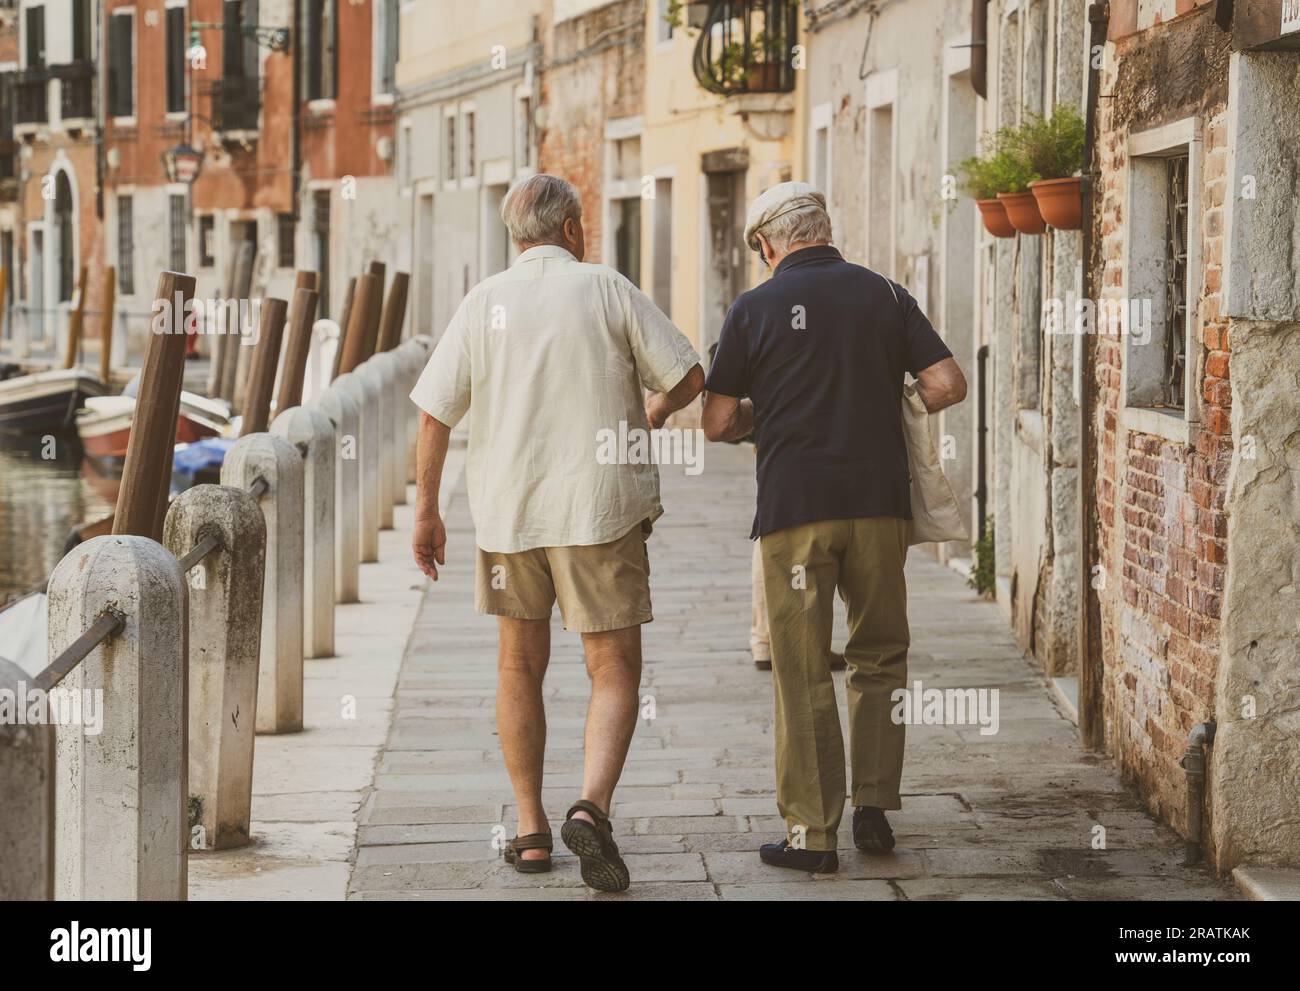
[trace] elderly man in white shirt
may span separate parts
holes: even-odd
[[[518,833],[503,854],[523,874],[551,870],[552,833],[541,799],[546,723],[541,684],[549,661],[551,611],[557,600],[566,629],[581,633],[592,689],[585,734],[584,784],[580,798],[566,815],[561,839],[580,858],[583,880],[598,891],[625,891],[631,880],[614,841],[608,815],[638,717],[642,625],[651,621],[647,536],[661,513],[657,466],[598,456],[598,437],[662,427],[670,414],[692,402],[703,389],[704,374],[691,344],[637,287],[611,268],[583,263],[585,244],[579,196],[570,184],[552,175],[535,175],[514,186],[502,205],[502,217],[521,254],[511,268],[480,283],[464,298],[410,398],[422,409],[414,557],[434,582],[445,559],[446,532],[438,509],[438,493],[450,432],[468,412],[467,487],[477,540],[476,608],[499,619],[497,726],[518,809]]]

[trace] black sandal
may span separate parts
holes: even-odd
[[[579,800],[568,810],[561,834],[563,842],[580,859],[582,880],[590,887],[601,892],[625,892],[630,885],[630,876],[613,837],[611,821],[606,813],[589,801]],[[572,818],[579,811],[588,813],[596,824]]]
[[[551,872],[553,864],[550,854],[553,849],[552,834],[548,832],[518,836],[509,842],[503,849],[503,857],[506,863],[513,865],[517,872],[523,874],[537,874]],[[547,851],[547,857],[540,859],[526,859],[518,855],[522,852],[534,849],[543,849]]]

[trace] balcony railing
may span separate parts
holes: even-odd
[[[19,125],[28,124],[43,124],[48,122],[48,100],[47,95],[49,75],[45,68],[27,70],[18,74],[15,85],[16,104],[15,113],[15,123]]]
[[[797,42],[798,0],[712,0],[694,52],[694,73],[703,89],[725,96],[760,93],[789,93],[795,89],[794,48]]]
[[[61,97],[60,97],[62,120],[91,120],[95,117],[93,99],[94,65],[86,60],[62,65],[53,67],[51,71],[60,81]]]
[[[258,129],[261,93],[259,79],[255,77],[229,77],[213,82],[211,86],[211,115],[214,132],[254,131]]]

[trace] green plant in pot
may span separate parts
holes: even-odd
[[[1003,238],[1013,237],[1018,229],[1011,221],[1002,194],[1024,193],[1035,176],[1028,169],[1016,148],[1012,129],[1004,128],[984,139],[983,155],[966,158],[957,166],[962,174],[961,189],[975,200],[986,229],[993,236]]]
[[[999,164],[999,190],[997,197],[1002,204],[1012,226],[1021,234],[1038,235],[1045,231],[1046,225],[1038,209],[1036,201],[1028,186],[1040,177],[1026,157],[1024,149],[1025,126],[1007,126],[1000,128],[995,137]]]
[[[1085,123],[1077,111],[1069,105],[1056,105],[1050,117],[1033,114],[1028,117],[1019,136],[1020,151],[1026,163],[1039,176],[1029,186],[1043,219],[1054,228],[1065,230],[1079,230],[1082,225],[1082,180],[1077,174],[1083,165],[1085,137]]]

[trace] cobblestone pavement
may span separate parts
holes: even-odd
[[[449,561],[443,580],[427,590],[400,672],[389,738],[362,809],[348,897],[356,899],[1003,899],[1223,899],[1236,897],[1230,886],[1182,866],[1179,837],[1147,816],[1107,759],[1082,753],[1072,725],[1056,710],[1042,678],[1021,655],[994,605],[976,599],[959,576],[917,553],[908,567],[913,651],[909,676],[930,688],[998,688],[1001,727],[986,737],[975,726],[909,726],[902,812],[890,814],[899,842],[893,856],[867,856],[853,849],[847,815],[840,836],[840,873],[829,877],[764,867],[755,849],[783,833],[774,798],[771,676],[755,670],[748,653],[753,457],[746,447],[709,446],[703,474],[689,479],[680,468],[663,470],[664,516],[650,541],[656,621],[646,628],[643,694],[652,698],[654,718],[641,721],[615,802],[614,826],[634,879],[625,895],[596,895],[581,885],[577,862],[559,842],[560,816],[579,794],[582,730],[588,687],[579,638],[556,627],[546,690],[549,736],[544,797],[556,836],[556,869],[549,876],[520,876],[502,862],[493,840],[514,835],[513,798],[494,734],[495,623],[472,610],[473,533],[462,485],[448,509]]]

